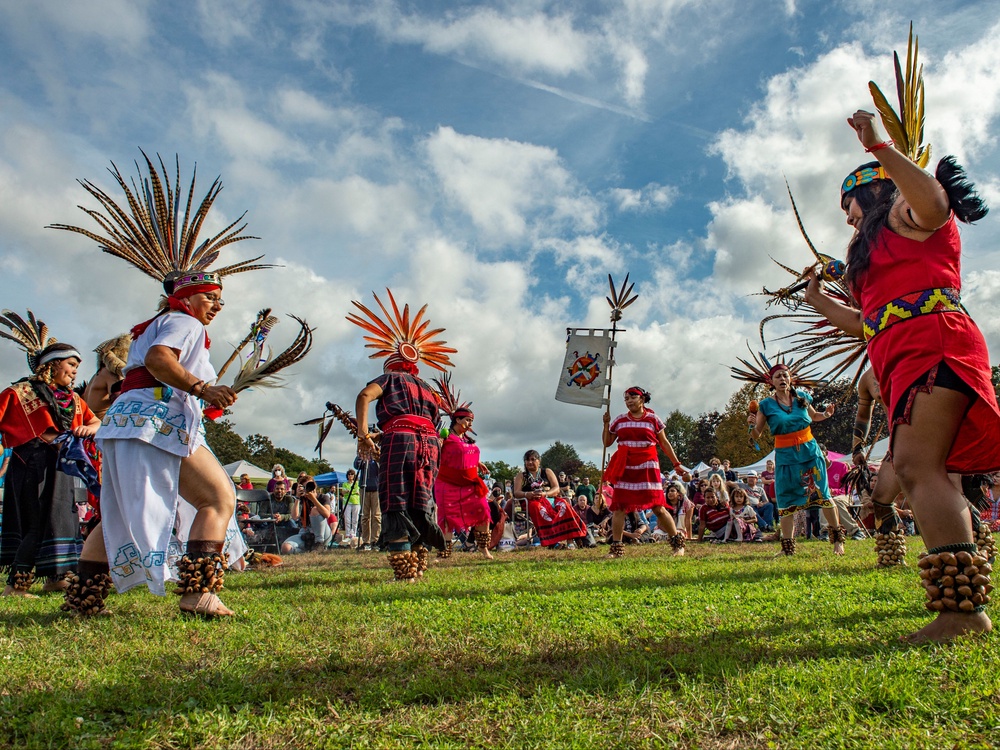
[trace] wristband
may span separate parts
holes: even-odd
[[[188,394],[195,395],[195,389],[202,385],[202,391],[205,384],[203,380],[199,380],[192,384],[188,390]]]
[[[866,153],[873,153],[880,150],[893,146],[894,143],[891,139],[874,145],[870,147],[865,149]]]

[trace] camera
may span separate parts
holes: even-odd
[[[315,492],[317,488],[316,482],[312,481],[308,481],[305,485],[305,492]]]

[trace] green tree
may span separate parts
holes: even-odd
[[[692,465],[697,463],[697,459],[692,457],[692,447],[696,442],[698,424],[697,420],[675,409],[664,419],[666,436],[680,461],[686,465]],[[663,452],[658,447],[658,455],[661,471],[668,472],[673,470],[672,464]]]
[[[568,475],[573,474],[578,474],[583,464],[575,448],[571,445],[557,441],[541,455],[541,466],[552,469],[555,473],[564,472]]]
[[[259,434],[254,434],[249,436],[245,440],[245,447],[253,463],[262,468],[268,468],[281,461],[277,460],[275,447],[269,437]],[[286,475],[290,476],[294,476],[292,468],[285,465]]]
[[[250,455],[243,440],[233,429],[232,423],[224,417],[215,421],[209,420],[204,421],[207,443],[220,462],[224,465],[242,460],[250,460]]]
[[[508,464],[502,461],[485,461],[483,462],[488,469],[492,478],[502,486],[507,481],[512,482],[514,477],[520,470],[520,468]]]
[[[716,453],[716,429],[723,416],[717,411],[713,411],[700,414],[697,420],[695,436],[693,442],[689,448],[689,452],[685,459],[696,465],[700,461],[707,461]]]
[[[766,431],[758,442],[760,448],[759,452],[749,445],[748,406],[751,400],[761,400],[768,395],[769,389],[764,386],[753,383],[746,383],[730,396],[721,419],[716,428],[716,455],[724,459],[729,459],[734,467],[755,463],[773,449],[773,438]]]

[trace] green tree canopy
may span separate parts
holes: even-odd
[[[696,422],[697,427],[693,442],[689,448],[689,454],[684,458],[694,464],[703,461],[707,462],[716,453],[716,429],[723,416],[717,411],[713,411],[700,414]]]
[[[227,419],[221,418],[215,421],[208,420],[204,421],[207,443],[220,462],[224,465],[243,460],[249,461],[251,457],[242,438],[233,429],[233,424]]]
[[[573,445],[557,441],[541,455],[541,466],[552,469],[555,473],[564,472],[568,475],[577,474],[584,465]]]
[[[750,383],[746,383],[732,394],[716,430],[716,455],[723,459],[729,459],[734,467],[755,463],[773,449],[773,437],[766,431],[759,440],[760,452],[756,451],[749,443],[748,406],[751,400],[760,400],[766,397],[770,391],[766,386]]]

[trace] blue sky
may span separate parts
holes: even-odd
[[[254,241],[233,246],[229,261],[263,252],[279,269],[233,277],[226,287],[227,308],[211,329],[219,363],[261,306],[303,315],[316,327],[316,349],[281,391],[245,394],[233,418],[240,434],[262,432],[307,455],[313,434],[290,423],[319,413],[327,399],[347,406],[378,367],[364,358],[359,331],[344,320],[349,304],[389,285],[400,299],[423,304],[457,349],[455,381],[474,403],[483,454],[513,462],[526,448],[571,441],[586,458],[600,459],[600,414],[553,401],[566,325],[605,325],[605,276],[631,273],[641,297],[624,320],[615,388],[638,382],[654,393],[654,408],[691,414],[722,407],[735,387],[726,368],[755,336],[763,305],[752,293],[784,279],[768,255],[799,267],[809,259],[789,211],[783,178],[789,179],[813,239],[831,254],[842,254],[850,234],[836,203],[840,181],[864,156],[843,118],[869,102],[868,78],[891,90],[891,49],[904,50],[911,18],[920,37],[928,97],[928,137],[936,154],[957,153],[994,206],[1000,198],[1000,166],[995,133],[1000,100],[1000,8],[993,2],[777,2],[692,1],[432,3],[369,2],[3,2],[0,11],[0,305],[38,313],[59,338],[87,348],[149,316],[157,296],[156,284],[76,235],[43,229],[53,222],[89,224],[77,204],[94,205],[74,180],[84,177],[112,190],[106,170],[112,160],[128,174],[140,148],[181,160],[184,181],[197,161],[202,191],[219,174],[225,187],[215,207],[219,229],[245,210]],[[1000,235],[994,215],[965,231],[965,299],[995,351],[1000,345]],[[16,379],[24,367],[13,347],[4,347],[0,377]],[[327,453],[339,467],[351,456],[347,435],[334,433]],[[288,323],[275,332],[276,345],[292,335]]]

